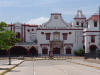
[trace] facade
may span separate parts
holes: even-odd
[[[97,51],[100,50],[100,18],[99,20],[100,16],[100,15],[96,14],[92,15],[87,21],[88,21],[88,28],[84,29],[84,33],[85,47],[85,52],[86,54],[90,53],[92,56],[93,54],[95,58],[95,56]]]
[[[98,16],[93,15],[92,17],[87,20],[85,16],[80,9],[79,11],[78,9],[77,13],[73,19],[73,22],[71,23],[70,24],[65,22],[62,17],[61,13],[51,13],[51,15],[49,21],[41,25],[33,25],[17,23],[13,24],[9,24],[8,30],[10,30],[16,33],[17,33],[16,37],[20,38],[22,42],[15,45],[17,46],[14,47],[20,47],[18,46],[22,47],[27,50],[27,53],[29,53],[29,52],[34,54],[41,55],[49,55],[49,52],[52,51],[54,55],[74,55],[74,50],[77,50],[81,48],[85,48],[85,51],[86,53],[89,52],[90,49],[89,48],[90,44],[96,45],[96,47],[100,47],[97,45],[99,44],[98,40],[98,36],[95,35],[99,35],[98,24],[95,28],[93,24],[95,18],[92,18],[93,16],[98,17]],[[93,38],[93,40],[95,36],[95,42],[96,43],[90,42],[90,38]],[[96,20],[98,20],[97,17]],[[12,48],[10,49],[15,49],[13,48]]]

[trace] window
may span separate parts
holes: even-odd
[[[43,48],[42,50],[42,54],[48,54],[48,49],[47,48]]]
[[[78,25],[79,25],[79,22],[75,23]]]
[[[16,38],[20,38],[21,37],[20,32],[17,32],[16,37]]]
[[[46,33],[46,40],[50,40],[50,33]]]
[[[67,40],[67,33],[63,33],[63,40]]]
[[[54,19],[58,19],[58,16],[54,16]]]
[[[31,30],[34,31],[34,29]]]
[[[84,24],[84,23],[82,21],[81,26],[82,28]]]
[[[44,32],[41,32],[41,34],[44,34]]]
[[[29,28],[27,31],[30,32]]]
[[[95,36],[91,36],[91,42],[94,43],[95,41]]]
[[[94,21],[94,27],[97,27],[97,21]]]
[[[71,48],[66,48],[66,54],[71,54]]]

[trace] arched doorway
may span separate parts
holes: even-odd
[[[0,56],[5,56],[7,54],[7,50],[0,50]]]
[[[43,48],[42,50],[42,54],[48,54],[48,49],[47,48]]]
[[[29,51],[30,51],[30,55],[37,56],[38,56],[38,52],[36,48],[32,46]]]
[[[90,53],[96,53],[97,46],[95,45],[91,45],[90,48]]]
[[[71,54],[72,52],[71,53],[71,48],[66,48],[66,54]]]
[[[53,54],[60,54],[60,48],[56,47],[54,48],[53,49]]]
[[[10,54],[13,55],[27,55],[27,49],[21,46],[15,46],[10,49]]]

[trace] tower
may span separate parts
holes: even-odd
[[[78,10],[74,18],[74,22],[73,25],[78,27],[82,27],[86,28],[87,26],[86,22],[86,18],[82,11],[83,10]]]

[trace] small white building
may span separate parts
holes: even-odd
[[[96,53],[96,50],[100,49],[100,31],[99,18],[100,18],[98,14],[96,14],[92,15],[87,21],[88,21],[88,28],[84,29],[84,33],[85,47],[85,53],[94,53],[92,54]]]
[[[99,44],[100,44],[99,40],[100,36],[99,37],[100,32],[99,27],[99,16],[97,15],[93,15],[87,20],[85,16],[80,9],[79,11],[78,9],[77,13],[73,19],[72,23],[70,24],[65,22],[63,18],[61,13],[51,13],[50,19],[45,23],[39,26],[40,25],[33,25],[17,23],[13,24],[9,24],[9,25],[8,29],[16,33],[17,33],[16,37],[21,38],[22,42],[17,44],[16,46],[18,46],[22,47],[28,51],[29,53],[29,51],[34,54],[43,55],[49,55],[49,52],[52,51],[54,55],[74,55],[74,50],[79,50],[81,48],[85,48],[85,52],[88,53],[93,50],[95,49],[95,50],[100,47]]]

